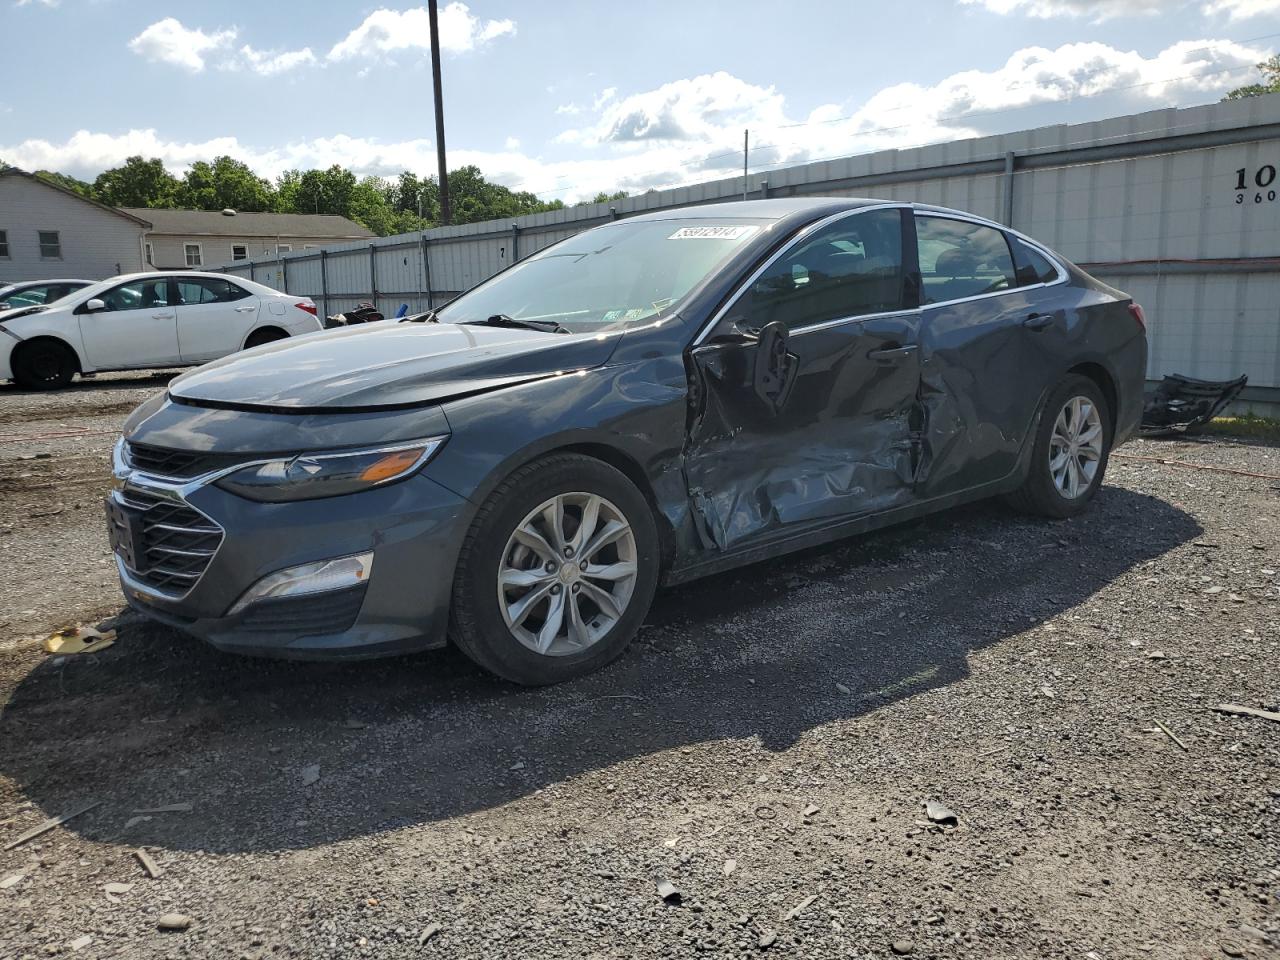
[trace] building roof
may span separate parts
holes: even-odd
[[[61,185],[15,167],[7,167],[0,165],[0,178],[7,176],[21,176],[50,189],[54,190],[96,207],[104,211],[126,219],[144,227],[150,228],[152,224],[150,220],[138,214],[150,214],[148,210],[130,212],[104,204],[75,192]]]
[[[367,238],[375,236],[371,231],[347,218],[336,215],[238,212],[234,215],[225,215],[219,211],[209,211],[153,208],[123,208],[126,214],[145,217],[151,221],[153,234],[192,236],[259,237],[310,237],[326,239]]]

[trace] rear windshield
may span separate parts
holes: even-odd
[[[679,301],[770,222],[766,220],[715,220],[710,218],[616,223],[586,231],[530,257],[440,309],[438,316],[442,322],[476,323],[498,314],[519,320],[557,323],[575,333],[622,329],[668,315]]]

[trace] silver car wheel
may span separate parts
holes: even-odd
[[[539,655],[564,656],[583,652],[603,638],[623,616],[630,601],[638,575],[636,538],[628,521],[613,503],[597,495],[578,492],[557,495],[530,512],[512,533],[503,552],[497,573],[498,600],[506,625],[521,644]]]
[[[1054,483],[1060,495],[1069,500],[1077,499],[1088,491],[1097,473],[1103,451],[1104,435],[1099,409],[1089,397],[1075,396],[1066,402],[1057,416],[1049,446],[1049,470]]]

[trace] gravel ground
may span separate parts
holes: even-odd
[[[1277,957],[1280,940],[1280,722],[1214,712],[1222,701],[1275,710],[1280,702],[1280,449],[1250,440],[1138,442],[1123,449],[1094,508],[1078,520],[1046,524],[987,503],[661,593],[631,652],[606,672],[549,690],[522,690],[489,678],[452,651],[350,666],[238,660],[125,613],[112,648],[82,657],[48,657],[39,642],[50,629],[121,611],[98,504],[108,484],[107,453],[126,410],[163,384],[163,376],[92,380],[52,396],[0,391],[0,546],[11,573],[0,587],[0,848],[46,818],[99,805],[0,856],[0,957],[610,957],[775,955],[799,957],[1149,958]],[[925,802],[945,803],[956,822],[931,823]],[[149,878],[133,853],[144,848],[162,872]],[[182,915],[183,931],[158,929],[169,913]],[[657,893],[660,879],[681,891],[667,903]],[[1172,460],[1266,476],[1172,466]]]

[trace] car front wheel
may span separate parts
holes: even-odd
[[[520,468],[493,492],[479,511],[461,551],[452,599],[451,635],[460,648],[479,665],[504,678],[529,686],[555,683],[593,671],[619,656],[639,629],[657,586],[659,557],[658,540],[652,513],[643,495],[620,471],[592,457],[560,453]]]
[[[14,379],[22,388],[30,390],[45,390],[65,387],[71,382],[78,368],[76,357],[69,347],[53,339],[39,339],[20,345],[12,354],[12,370]]]
[[[1063,379],[1049,395],[1037,428],[1030,469],[1023,486],[1009,498],[1014,506],[1023,511],[1056,518],[1066,518],[1082,512],[1101,486],[1109,456],[1112,438],[1110,412],[1105,398],[1095,382],[1085,376],[1072,374]]]

